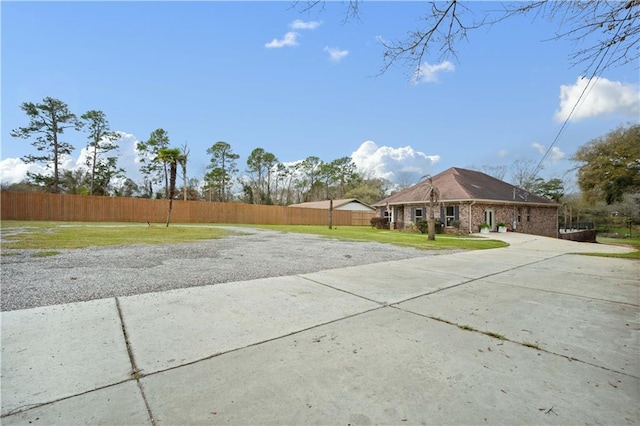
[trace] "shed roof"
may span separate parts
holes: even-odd
[[[534,194],[481,172],[454,167],[446,170],[432,177],[433,186],[439,190],[439,201],[443,202],[450,201],[471,201],[475,200],[509,202],[513,202],[525,204],[542,204],[557,205],[552,201]],[[430,184],[428,180],[424,180],[374,204],[374,206],[383,206],[387,204],[408,204],[428,201]]]
[[[289,205],[289,207],[311,208],[318,209],[330,209],[330,200],[322,200],[324,201],[309,202]],[[372,210],[375,210],[375,208],[367,204],[362,202],[355,198],[350,198],[346,199],[339,199],[333,200],[333,208],[336,209],[340,207],[344,206],[350,203],[357,203],[369,208]]]

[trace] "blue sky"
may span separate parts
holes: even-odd
[[[399,180],[456,167],[507,166],[520,159],[538,162],[561,128],[560,110],[573,105],[579,93],[582,65],[572,67],[568,56],[575,47],[568,41],[547,41],[558,29],[557,24],[522,16],[469,33],[469,40],[458,45],[458,58],[425,57],[425,69],[433,72],[412,82],[412,69],[398,64],[379,77],[383,50],[377,39],[398,40],[415,27],[427,9],[422,2],[364,2],[360,7],[360,19],[344,23],[345,4],[328,2],[323,9],[302,13],[287,2],[2,2],[2,115],[0,168],[3,182],[16,180],[27,171],[16,159],[34,151],[28,141],[10,137],[11,130],[28,123],[19,106],[23,101],[38,102],[48,95],[66,102],[78,116],[92,108],[104,111],[113,129],[122,132],[121,163],[133,178],[138,178],[133,143],[146,139],[154,129],[165,128],[174,147],[187,143],[191,154],[189,175],[202,178],[208,159],[205,150],[219,140],[226,141],[240,157],[238,164],[241,172],[251,151],[259,146],[275,154],[281,162],[292,162],[313,155],[327,161],[350,155],[365,174]],[[638,62],[607,70],[588,95],[546,161],[542,176],[561,176],[575,165],[568,160],[579,146],[621,125],[638,122]],[[83,133],[70,133],[66,138],[78,148],[66,166],[73,167],[87,141]],[[469,5],[476,13],[492,4],[476,2]]]

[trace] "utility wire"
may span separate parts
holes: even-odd
[[[607,46],[591,76],[571,110],[551,144],[534,170],[531,176],[535,176],[541,167],[543,162],[551,151],[553,147],[559,139],[566,128],[570,120],[588,89],[590,92],[594,85],[591,84],[596,75],[600,69],[601,66],[611,47],[614,43]],[[618,36],[622,26],[620,25],[617,29],[616,33],[613,38],[614,41]],[[630,17],[632,7],[629,11],[626,17],[621,21],[624,22]],[[615,43],[616,47],[612,55],[618,50],[619,43]]]

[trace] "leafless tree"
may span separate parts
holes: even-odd
[[[409,31],[406,38],[399,40],[378,39],[384,49],[381,75],[391,66],[399,62],[405,63],[419,75],[427,57],[436,54],[440,60],[450,56],[457,58],[457,43],[467,39],[471,30],[494,25],[518,15],[533,15],[533,19],[547,19],[558,23],[559,30],[547,40],[565,39],[575,43],[576,47],[569,57],[573,65],[586,64],[583,74],[596,76],[609,67],[628,63],[640,58],[640,0],[611,1],[607,0],[575,1],[560,1],[542,0],[530,2],[520,2],[486,3],[471,10],[464,1],[428,1],[428,9],[417,28]],[[294,1],[294,7],[304,11],[324,8],[324,0]],[[346,19],[358,17],[361,0],[350,0],[347,6]],[[594,40],[584,47],[580,47],[585,40]],[[477,13],[479,7],[485,8]]]
[[[480,171],[488,175],[496,178],[503,181],[507,173],[507,166],[503,165],[491,166],[493,165],[484,165],[477,168],[471,166],[471,169]]]
[[[537,177],[537,173],[535,165],[537,163],[532,159],[517,159],[512,163],[511,170],[511,183],[520,188],[527,190],[532,190]]]
[[[183,198],[186,202],[188,198],[187,193],[188,188],[187,169],[187,163],[190,152],[187,148],[187,143],[185,142],[181,147],[181,154],[179,158],[179,163],[181,167],[182,171],[184,187],[183,188]]]
[[[395,174],[395,182],[399,187],[403,189],[408,187],[412,185],[416,182],[417,173],[413,172],[404,171],[400,171]]]

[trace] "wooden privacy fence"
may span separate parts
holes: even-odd
[[[1,220],[81,221],[88,222],[140,222],[161,223],[166,221],[168,202],[164,200],[158,200],[135,198],[71,195],[1,191]],[[329,213],[327,209],[317,209],[232,203],[224,203],[200,201],[182,201],[174,200],[171,218],[172,223],[225,223],[291,225],[328,225]],[[375,214],[371,212],[333,210],[333,224],[337,226],[370,226],[370,220]]]

